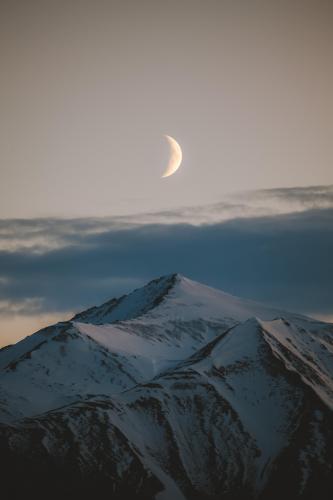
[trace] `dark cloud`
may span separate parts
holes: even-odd
[[[323,185],[321,186],[293,187],[287,188],[278,188],[262,190],[251,192],[263,197],[269,197],[284,201],[295,202],[303,204],[305,208],[326,208],[333,207],[333,185]]]
[[[106,222],[102,219],[60,221],[30,220],[26,227],[40,228],[43,224],[57,238],[66,242],[58,248],[44,249],[41,254],[29,248],[0,251],[0,300],[4,304],[13,304],[16,311],[21,309],[17,304],[23,303],[25,314],[31,303],[31,314],[36,314],[36,306],[40,312],[78,310],[127,291],[161,274],[177,272],[235,294],[245,296],[301,312],[321,314],[332,314],[333,310],[333,208],[304,211],[292,214],[230,220],[223,223],[198,226],[186,224],[155,224],[121,227],[117,224],[101,228]],[[6,313],[3,305],[0,314]]]

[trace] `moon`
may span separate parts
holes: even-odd
[[[168,135],[164,135],[167,140],[170,146],[171,152],[170,150],[170,155],[169,162],[165,171],[162,176],[162,178],[165,178],[170,176],[174,174],[179,168],[181,164],[182,160],[182,151],[180,146],[176,140],[172,137]]]

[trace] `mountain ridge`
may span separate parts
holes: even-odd
[[[113,298],[105,302],[99,306],[95,306],[76,314],[71,320],[72,321],[91,322],[92,319],[96,321],[96,316],[105,321],[103,322],[117,321],[133,319],[146,313],[158,305],[165,297],[170,289],[175,285],[176,281],[182,279],[181,275],[177,273],[173,273],[173,274],[162,276],[151,281],[142,287],[136,289],[130,293],[117,298]],[[129,301],[138,294],[143,292],[145,289],[148,293],[148,298],[153,300],[149,303],[143,304],[129,313],[129,311],[123,318],[121,313],[113,319],[112,316],[112,312],[120,306]],[[154,297],[154,291],[156,295]]]
[[[52,498],[70,494],[75,497],[108,492],[114,500],[126,497],[155,500],[181,499],[274,500],[293,491],[294,499],[311,500],[315,490],[319,499],[329,499],[333,490],[332,478],[333,462],[333,325],[236,297],[195,282],[178,274],[173,274],[156,279],[127,295],[79,313],[70,320],[49,327],[0,352],[0,462],[5,464],[3,490],[14,491],[18,498],[25,492],[42,497],[46,490]],[[14,485],[17,473],[23,480]]]

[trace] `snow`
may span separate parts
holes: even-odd
[[[312,333],[313,326],[310,321],[308,325],[308,331],[297,323],[297,321],[293,324],[282,319],[272,321],[261,321],[260,323],[266,334],[267,340],[276,356],[284,362],[287,369],[298,373],[306,384],[313,389],[316,393],[329,407],[333,409],[333,345],[325,340],[326,336],[326,324],[317,325],[316,333]]]
[[[32,417],[44,429],[43,446],[53,455],[57,447],[47,424],[50,415],[59,415],[74,436],[87,424],[84,415],[73,418],[71,410],[92,402],[103,405],[97,413],[99,419],[125,435],[130,447],[117,466],[118,476],[125,474],[135,451],[144,467],[160,480],[166,489],[156,495],[157,500],[186,497],[172,473],[172,467],[179,467],[198,491],[209,490],[212,486],[209,457],[213,454],[217,470],[227,471],[228,481],[251,480],[258,490],[262,489],[269,476],[275,460],[292,439],[307,393],[305,389],[311,388],[325,408],[333,408],[333,329],[331,325],[233,296],[178,275],[170,275],[158,279],[122,298],[116,299],[78,314],[71,321],[51,326],[0,352],[0,419],[4,422],[24,422],[23,417]],[[305,487],[311,465],[310,454],[320,461],[323,445],[319,422],[321,413],[317,408],[317,423],[313,424],[311,447],[300,451],[304,472],[301,487]],[[80,457],[84,463],[93,462],[94,456],[85,439],[79,443]],[[290,379],[290,372],[299,374],[300,383]],[[109,407],[103,410],[106,400]]]
[[[81,320],[91,323],[103,324],[108,323],[135,318],[145,313],[153,307],[168,291],[176,279],[176,275],[168,275],[152,281],[142,288],[135,290],[128,295],[123,296],[117,299],[113,299],[98,307],[95,307],[77,315],[73,319],[74,321]]]
[[[282,376],[277,376],[268,372],[265,364],[271,362],[267,357],[267,353],[262,352],[265,348],[265,341],[262,335],[260,322],[255,317],[235,327],[214,347],[209,356],[198,362],[191,365],[191,369],[206,375],[214,386],[228,401],[236,411],[246,429],[255,439],[257,445],[261,452],[261,457],[259,461],[262,467],[282,450],[285,442],[285,434],[289,426],[289,414],[300,402],[300,394],[294,393],[294,399],[290,401],[289,384]],[[214,376],[213,368],[220,371],[222,375]],[[258,415],[265,415],[265,419],[258,418]]]
[[[33,415],[86,397],[92,394],[117,394],[139,383],[143,383],[176,366],[233,326],[255,316],[260,318],[260,325],[282,345],[317,372],[326,384],[325,388],[316,386],[302,375],[326,401],[332,395],[329,383],[333,376],[332,353],[333,346],[328,342],[329,334],[322,324],[297,315],[282,312],[245,299],[241,299],[178,275],[170,275],[158,279],[124,297],[117,299],[79,314],[72,321],[51,326],[0,352],[0,413],[2,408],[4,419]],[[255,356],[256,344],[245,326],[245,334],[236,334],[243,339],[232,347],[232,355],[239,360],[247,356]],[[215,363],[229,364],[229,344],[230,340],[226,339]],[[290,328],[280,319],[272,320],[281,316],[295,321],[298,327]],[[273,351],[283,358],[276,344],[270,343]],[[293,369],[289,360],[285,359],[286,368]],[[306,337],[301,331],[305,327],[309,330]],[[293,337],[293,346],[288,339],[288,335]],[[308,349],[314,361],[309,361]],[[321,366],[320,374],[315,364]],[[236,392],[239,387],[234,380]],[[262,387],[262,394],[268,388]]]

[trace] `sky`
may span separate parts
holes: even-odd
[[[329,257],[332,243],[333,127],[333,3],[329,0],[167,0],[97,0],[93,2],[84,0],[0,0],[0,345],[13,342],[43,325],[69,316],[79,309],[127,291],[160,274],[177,271],[228,291],[328,319],[333,318],[330,296],[333,275]],[[183,149],[183,162],[178,172],[170,178],[160,179],[168,163],[169,149],[164,133],[175,137]]]

